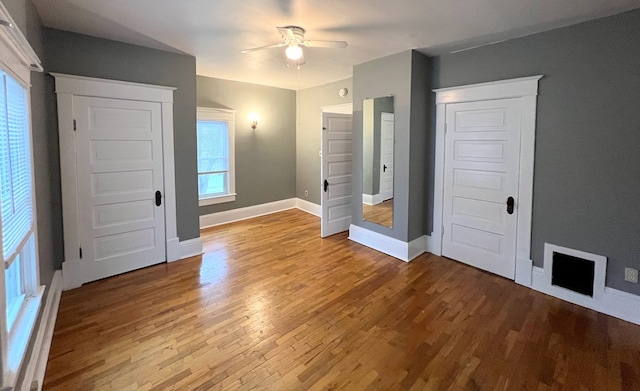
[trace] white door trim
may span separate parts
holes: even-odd
[[[85,281],[79,255],[79,228],[77,178],[75,139],[73,125],[73,96],[89,96],[107,98],[159,102],[161,107],[163,138],[164,193],[166,253],[167,261],[180,260],[181,252],[177,230],[175,186],[174,145],[173,122],[173,91],[177,88],[77,76],[55,73],[50,73],[55,79],[58,109],[58,122],[61,163],[61,181],[64,233],[64,246],[65,256],[63,268],[65,290],[80,286]]]
[[[518,193],[518,214],[516,244],[516,265],[515,282],[530,286],[532,273],[530,256],[534,160],[535,128],[536,122],[536,106],[538,90],[538,81],[544,76],[539,75],[528,77],[438,89],[433,90],[436,94],[436,117],[434,199],[433,230],[430,242],[430,251],[437,255],[442,255],[442,232],[444,192],[445,132],[446,104],[512,98],[522,98],[522,113],[519,180]]]

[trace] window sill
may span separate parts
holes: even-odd
[[[35,296],[30,297],[26,299],[21,309],[9,335],[8,342],[8,353],[6,371],[3,376],[4,384],[1,385],[14,388],[18,373],[25,357],[28,345],[34,330],[41,303],[44,290],[44,286],[41,286],[37,291]]]
[[[199,199],[199,206],[204,206],[217,204],[231,202],[235,201],[236,197],[236,193],[230,193],[232,194],[227,194],[225,195],[207,198],[203,198]]]

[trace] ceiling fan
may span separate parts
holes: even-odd
[[[282,36],[282,42],[270,45],[242,50],[241,53],[245,53],[272,48],[286,47],[285,52],[287,58],[299,69],[305,62],[302,46],[314,48],[346,48],[348,44],[344,41],[328,41],[306,40],[304,36],[305,32],[303,28],[296,26],[287,26],[283,27],[276,27]]]

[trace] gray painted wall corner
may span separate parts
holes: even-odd
[[[194,57],[58,30],[46,28],[44,32],[44,58],[47,71],[108,79],[176,87],[174,94],[174,140],[176,183],[177,225],[178,235],[181,241],[199,237],[199,213],[197,195],[196,152],[196,66]],[[59,170],[59,150],[57,138],[57,124],[56,99],[53,79],[48,76],[47,85],[48,131],[51,135],[49,140],[50,160],[55,175],[53,187],[60,187]],[[53,219],[57,224],[56,232],[61,232],[60,194],[58,189],[53,196],[55,215]]]
[[[354,79],[353,164],[352,186],[353,190],[352,207],[352,224],[377,232],[402,241],[408,241],[409,204],[410,138],[411,80],[412,52],[406,51],[400,53],[354,66]],[[362,154],[363,140],[362,103],[364,99],[386,96],[394,95],[395,127],[394,172],[394,218],[393,227],[389,228],[362,220]]]
[[[295,197],[320,205],[321,201],[321,159],[319,155],[321,148],[322,107],[353,103],[353,78],[348,78],[326,84],[297,91],[296,152],[296,188]],[[337,92],[342,88],[346,88],[350,91],[346,97],[340,97]],[[306,191],[310,192],[308,196],[304,196]]]
[[[625,266],[640,268],[640,208],[636,208],[640,189],[640,109],[640,9],[620,14],[455,54],[440,56],[434,59],[434,88],[438,88],[542,74],[537,102],[537,117],[533,209],[532,246],[531,256],[536,266],[543,266],[544,242],[594,253],[608,257],[606,286],[640,295],[640,285],[623,281]]]
[[[296,92],[291,90],[201,76],[197,76],[197,106],[225,108],[236,110],[235,127],[235,137],[236,201],[227,203],[200,207],[200,215],[207,214],[281,200],[295,197],[296,189]],[[260,117],[257,129],[253,130],[249,125],[248,115],[255,111]]]

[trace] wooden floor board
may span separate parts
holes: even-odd
[[[448,259],[425,254],[407,264],[348,240],[345,233],[320,239],[318,218],[295,209],[202,231],[205,254],[171,264],[163,264],[92,283],[62,294],[44,385],[45,390],[361,390],[640,390],[640,327],[567,303]]]

